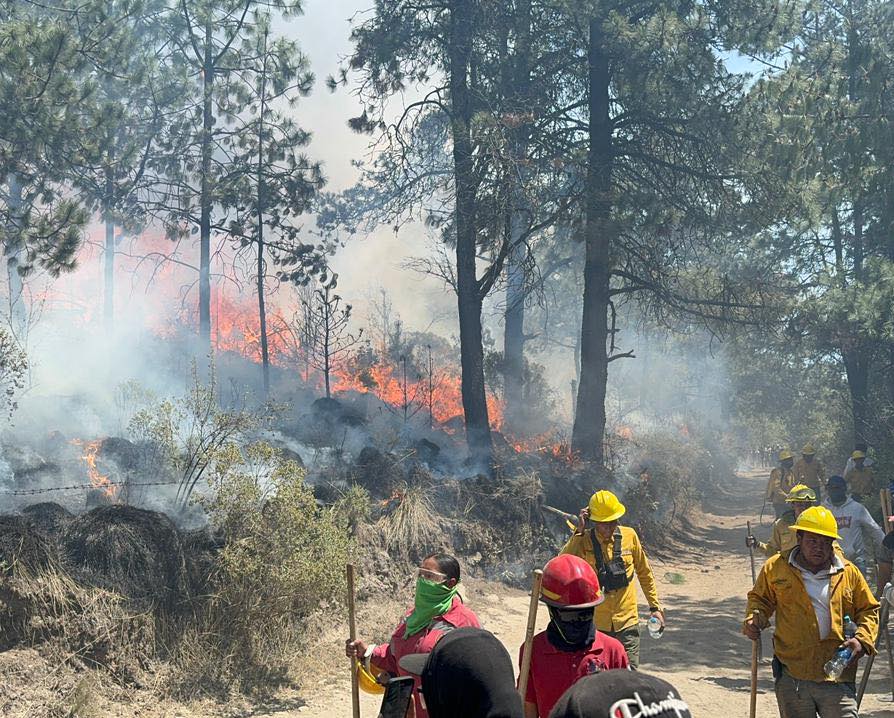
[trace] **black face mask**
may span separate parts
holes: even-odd
[[[846,500],[847,494],[846,488],[842,487],[828,487],[828,492],[829,498],[832,503],[839,504],[843,503]]]
[[[550,606],[549,611],[551,620],[547,628],[547,638],[553,647],[566,652],[575,652],[589,647],[595,638],[595,627],[593,621],[593,609],[589,608],[576,611],[561,610]]]

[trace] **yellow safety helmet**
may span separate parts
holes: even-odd
[[[816,502],[816,494],[811,488],[803,484],[799,484],[792,487],[792,488],[787,495],[786,502],[792,503],[811,502]]]
[[[816,453],[814,448],[811,443],[807,443],[802,447],[801,451],[802,455],[812,455]]]
[[[369,694],[378,695],[384,694],[386,687],[377,682],[376,676],[382,672],[371,665],[371,667],[375,674],[367,670],[363,663],[359,661],[355,661],[358,678],[358,682],[360,689]]]
[[[626,513],[626,508],[611,491],[601,490],[593,494],[589,502],[589,519],[596,522],[610,522],[618,519]]]
[[[838,533],[837,521],[832,513],[823,507],[815,506],[809,508],[802,512],[795,523],[788,528],[793,531],[803,531],[833,538],[834,539],[841,539]]]
[[[787,448],[780,451],[778,457],[780,461],[782,461],[793,458],[793,453]]]
[[[862,451],[857,450],[852,453],[851,458],[855,460],[860,459],[864,459],[866,458],[866,454]]]

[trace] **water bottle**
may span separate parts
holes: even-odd
[[[847,666],[850,662],[852,655],[851,649],[847,647],[843,647],[838,649],[833,658],[824,665],[824,671],[827,677],[831,680],[837,680],[842,674]]]
[[[656,639],[660,638],[663,632],[663,628],[658,618],[652,615],[648,620],[647,625],[649,634],[651,638]]]
[[[849,640],[855,638],[858,628],[849,615],[845,615],[844,620],[843,629],[845,640]]]

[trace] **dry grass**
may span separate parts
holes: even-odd
[[[409,485],[396,492],[397,502],[391,512],[381,518],[378,523],[387,550],[401,556],[422,555],[435,549],[443,547],[445,519],[436,512],[429,497],[430,487],[423,484]]]

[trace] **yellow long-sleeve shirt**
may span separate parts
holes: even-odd
[[[773,637],[774,653],[795,679],[819,682],[827,681],[823,667],[844,640],[843,627],[844,616],[849,614],[858,627],[856,636],[867,653],[875,654],[875,643],[878,633],[879,605],[858,569],[851,563],[838,556],[836,562],[839,567],[829,578],[829,608],[831,616],[831,629],[827,637],[821,639],[815,611],[800,571],[791,565],[790,554],[773,556],[763,566],[753,589],[749,592],[746,614],[749,618],[754,610],[760,614],[760,625],[766,626],[774,612],[776,617]],[[858,663],[853,662],[843,673],[840,682],[854,682]]]
[[[818,500],[821,497],[822,489],[826,482],[825,469],[822,463],[815,459],[809,462],[802,458],[795,463],[793,470],[796,482],[806,485],[814,490]]]
[[[792,469],[785,469],[779,467],[772,469],[768,482],[766,493],[767,500],[774,504],[784,503],[787,497],[789,492],[797,482],[795,475]]]
[[[758,542],[759,548],[764,552],[767,557],[771,557],[779,553],[788,554],[797,544],[797,534],[789,528],[794,522],[794,513],[787,513],[774,522],[771,539],[766,543]]]
[[[650,607],[661,610],[656,585],[650,564],[634,529],[620,525],[617,530],[621,532],[621,553],[627,573],[628,585],[621,589],[605,593],[605,600],[595,608],[595,624],[597,629],[601,631],[617,632],[638,624],[638,608],[636,586],[633,579],[636,574]],[[561,553],[575,555],[585,560],[596,569],[595,556],[589,532],[583,534],[575,532],[563,548]],[[604,541],[596,537],[606,563],[614,559],[614,543],[613,538]]]

